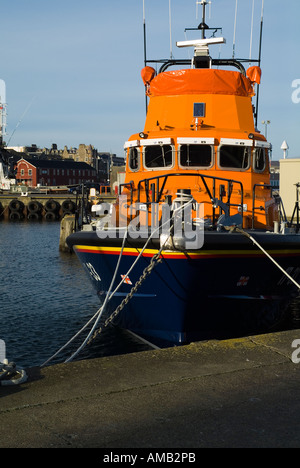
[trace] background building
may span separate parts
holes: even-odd
[[[119,157],[114,154],[107,152],[100,152],[91,145],[80,144],[78,148],[73,147],[69,148],[65,145],[64,149],[59,149],[54,142],[50,148],[40,148],[35,144],[28,146],[8,147],[7,150],[11,151],[14,156],[14,160],[16,161],[21,158],[33,160],[44,160],[71,161],[81,163],[85,163],[91,166],[95,169],[99,183],[109,183],[111,170],[112,166],[124,166],[124,158]]]
[[[289,158],[285,159],[280,159],[280,195],[282,199],[286,213],[287,217],[289,218],[292,216],[295,205],[297,194],[297,190],[299,193],[299,189],[296,184],[300,184],[300,158]]]
[[[271,161],[270,166],[270,182],[273,188],[279,190],[280,174],[280,166],[279,161]]]
[[[97,174],[95,169],[91,166],[83,162],[65,161],[36,159],[36,160],[22,158],[17,163],[17,172],[16,176],[17,182],[22,183],[31,187],[35,187],[39,185],[44,186],[54,186],[77,185],[88,182],[95,183],[97,182]]]

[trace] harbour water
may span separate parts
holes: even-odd
[[[5,341],[7,358],[22,367],[38,366],[47,360],[77,333],[96,312],[100,305],[92,287],[76,256],[72,254],[59,252],[59,244],[60,222],[49,223],[45,222],[0,222],[0,339]],[[110,326],[79,354],[75,359],[85,359],[141,351],[149,348],[126,332]],[[50,362],[53,364],[65,361],[78,347],[86,336],[88,329]]]

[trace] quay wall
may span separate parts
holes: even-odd
[[[192,455],[191,461],[203,459],[197,449],[208,448],[300,448],[299,359],[292,359],[292,353],[300,354],[292,345],[299,337],[299,329],[229,340],[211,340],[183,346],[72,362],[45,367],[26,369],[28,380],[18,386],[0,386],[1,407],[0,448],[101,448],[96,453],[95,462],[102,467],[105,454],[131,453],[138,457],[136,468],[144,454],[137,449],[149,449],[153,456],[169,455],[178,463],[181,452]]]
[[[76,196],[68,193],[63,194],[34,194],[26,196],[18,196],[18,194],[0,195],[0,221],[18,221],[22,220],[35,221],[40,220],[51,221],[60,220],[66,215],[71,215],[75,213],[76,207]],[[108,195],[102,195],[100,201],[112,202],[115,198],[115,197]]]

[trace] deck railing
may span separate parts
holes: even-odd
[[[215,225],[217,218],[215,203],[218,200],[225,204],[228,209],[228,214],[230,214],[230,209],[235,207],[242,217],[244,208],[243,202],[244,198],[244,194],[243,185],[240,181],[212,176],[196,173],[173,173],[147,178],[140,180],[135,190],[133,180],[128,183],[120,184],[119,189],[119,194],[121,194],[125,186],[130,191],[130,203],[132,203],[134,198],[133,194],[136,193],[136,202],[145,204],[149,206],[153,203],[161,203],[168,179],[176,177],[192,177],[200,179],[201,182],[205,189],[212,204],[212,224]],[[240,198],[240,203],[231,203],[231,199],[234,185],[237,185]],[[179,185],[178,189],[186,188]],[[145,197],[144,201],[141,199],[143,194]],[[222,209],[219,204],[219,208]]]

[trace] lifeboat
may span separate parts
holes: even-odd
[[[102,311],[106,320],[131,331],[153,343],[177,345],[203,339],[223,338],[273,330],[285,320],[291,303],[299,291],[300,255],[299,228],[286,222],[283,216],[281,200],[271,187],[269,154],[271,146],[256,128],[253,100],[261,79],[261,68],[257,65],[245,69],[243,61],[213,59],[210,54],[210,47],[226,42],[224,38],[207,38],[176,43],[178,47],[193,47],[194,56],[189,64],[186,60],[164,60],[158,73],[146,64],[141,73],[148,101],[147,114],[143,130],[131,136],[124,146],[126,154],[126,174],[124,183],[120,184],[118,199],[114,205],[99,204],[92,207],[92,221],[67,238],[67,243],[74,250],[92,282],[103,305]]]

